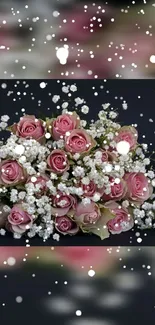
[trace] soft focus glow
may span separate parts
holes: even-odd
[[[150,57],[150,61],[151,63],[155,63],[155,55],[151,55]]]
[[[81,310],[77,310],[76,312],[76,316],[81,316],[82,314]]]
[[[7,260],[7,264],[10,266],[11,266],[15,265],[16,261],[17,260],[13,257],[9,257]]]
[[[64,65],[65,64],[67,63],[67,59],[69,54],[68,48],[67,46],[63,46],[65,47],[58,48],[56,52],[56,55],[60,62],[60,64]]]
[[[95,275],[95,271],[93,270],[89,270],[88,273],[89,276],[92,277]]]
[[[130,150],[130,146],[128,142],[126,141],[119,141],[121,142],[117,143],[116,148],[118,153],[122,155],[124,155],[128,154],[129,150]]]

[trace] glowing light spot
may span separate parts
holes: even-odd
[[[117,143],[116,148],[119,154],[123,155],[127,155],[130,149],[130,146],[128,142],[126,141],[119,141],[121,142]]]
[[[67,45],[63,47],[57,49],[56,54],[56,55],[59,60],[61,65],[62,64],[63,65],[67,63],[67,59],[69,54],[68,47]]]

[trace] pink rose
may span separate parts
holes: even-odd
[[[78,225],[74,222],[69,217],[65,215],[66,216],[56,217],[55,223],[56,221],[55,226],[56,230],[65,235],[67,234],[74,235],[79,231],[79,229]]]
[[[45,130],[43,126],[43,122],[35,117],[36,116],[25,115],[24,117],[20,118],[20,120],[19,122],[14,124],[10,129],[18,136],[24,138],[31,138],[36,140],[39,141],[44,138],[45,132]]]
[[[114,200],[118,200],[118,201],[124,198],[126,194],[127,190],[127,188],[126,184],[124,180],[119,180],[121,181],[117,184],[115,183],[113,178],[110,179],[111,185],[111,193],[109,194],[104,193],[102,197],[103,200],[105,201]]]
[[[27,182],[27,184],[31,183],[35,185],[34,186],[37,188],[38,185],[39,187],[39,192],[37,189],[36,196],[38,196],[39,197],[46,193],[48,189],[46,184],[49,180],[49,177],[46,175],[42,175],[38,176],[34,175],[35,176],[29,176]],[[32,181],[34,177],[35,181]]]
[[[109,149],[109,151],[102,149],[97,149],[96,152],[101,152],[102,154],[101,158],[102,162],[112,162],[116,159],[116,155],[112,152],[111,153]]]
[[[23,168],[19,165],[17,161],[13,160],[5,160],[0,163],[0,185],[18,185],[16,184],[21,183],[25,180],[26,174],[25,176]]]
[[[81,129],[74,129],[70,134],[70,135],[65,137],[65,150],[73,154],[78,153],[83,153],[88,152],[90,151],[92,147],[96,145],[96,143],[92,138],[85,130]]]
[[[151,195],[153,190],[151,184],[149,184],[148,179],[143,173],[126,173],[124,177],[125,182],[126,180],[127,185],[127,189],[126,198],[130,200],[134,203],[138,203],[141,204],[145,201],[148,200]]]
[[[115,216],[115,217],[107,222],[107,226],[109,231],[113,234],[119,234],[123,232],[125,232],[129,230],[134,226],[134,222],[133,218],[129,213],[129,211],[125,208],[121,207],[120,209],[118,204],[115,202],[108,202],[104,205],[111,210],[111,211]]]
[[[63,216],[67,214],[72,207],[75,210],[77,203],[77,201],[75,197],[71,195],[67,195],[60,192],[57,192],[59,193],[55,196],[52,196],[52,215],[60,217],[61,216]]]
[[[128,142],[130,146],[130,150],[134,150],[135,149],[137,145],[138,133],[136,129],[134,127],[130,126],[124,126],[118,130],[118,134],[114,139],[115,142],[118,143],[122,141],[124,141]]]
[[[74,129],[78,128],[78,127],[80,123],[80,119],[78,115],[74,112],[71,114],[63,114],[59,116],[53,121],[52,125],[49,126],[49,129],[51,129],[52,135],[54,139],[55,140],[59,140],[59,139],[64,137],[66,133],[67,132],[71,131]]]
[[[16,233],[22,234],[28,230],[29,229],[30,229],[33,223],[33,217],[30,215],[25,211],[23,209],[21,204],[16,204],[12,209],[8,217],[8,222],[11,230]]]
[[[100,219],[101,215],[100,209],[98,207],[94,202],[92,202],[89,204],[84,205],[83,203],[79,203],[77,206],[74,217],[75,219],[78,223],[82,223],[86,225],[93,224],[94,224]]]
[[[89,185],[85,185],[81,182],[79,186],[80,187],[82,188],[83,192],[83,196],[86,197],[93,197],[96,192],[101,194],[102,196],[104,189],[102,188],[98,188],[96,184],[95,185],[94,181],[90,181]]]
[[[62,150],[56,149],[52,151],[52,152],[49,156],[47,160],[48,165],[51,171],[57,173],[57,174],[61,174],[67,170],[69,169],[69,164],[66,153]]]

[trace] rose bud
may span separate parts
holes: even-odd
[[[111,210],[111,211],[115,216],[114,218],[108,221],[107,226],[110,233],[115,234],[119,234],[123,232],[129,231],[134,225],[134,220],[132,216],[130,214],[128,210],[128,209],[121,207],[120,209],[118,204],[115,202],[108,202],[104,205]]]
[[[101,151],[102,155],[101,159],[103,163],[104,162],[112,162],[116,159],[116,155],[113,153],[109,151],[105,150],[104,150],[100,149],[102,150],[98,150]]]
[[[115,142],[118,143],[122,141],[124,141],[128,142],[130,146],[130,150],[134,150],[135,149],[137,145],[138,133],[136,129],[134,127],[130,126],[124,126],[120,128],[117,132],[118,134],[114,139]]]
[[[109,237],[109,232],[107,226],[107,222],[114,217],[114,216],[111,211],[103,206],[101,206],[101,204],[99,209],[98,205],[93,202],[90,204],[84,205],[80,202],[75,212],[74,218],[79,225],[81,229],[84,233],[87,233],[94,234],[100,237],[101,239],[102,240]]]
[[[93,202],[92,202],[89,204],[84,205],[83,203],[79,203],[77,206],[74,217],[77,222],[81,224],[89,225],[90,224],[94,224],[98,221],[101,216],[101,213],[99,208],[98,205]]]
[[[89,181],[91,182],[87,185],[86,185],[81,182],[78,186],[79,187],[81,187],[83,191],[83,195],[84,197],[88,197],[90,198],[92,197],[97,193],[101,194],[102,197],[104,190],[103,188],[98,188],[96,184],[95,185],[94,181]]]
[[[134,173],[127,173],[124,175],[124,179],[127,185],[127,192],[125,198],[136,204],[141,204],[145,201],[149,199],[152,194],[153,190],[152,186],[153,185],[149,184],[148,179],[143,173],[136,173],[132,172]]]
[[[48,188],[46,184],[49,180],[49,177],[46,175],[42,175],[38,176],[34,175],[35,176],[29,176],[27,182],[27,184],[31,183],[34,184],[35,187],[37,191],[36,192],[36,196],[39,197],[47,193]]]
[[[66,151],[72,153],[72,154],[79,153],[85,153],[90,151],[96,144],[95,140],[83,129],[75,129],[68,135],[66,135],[65,140],[65,147]]]
[[[113,178],[110,178],[111,186],[111,193],[108,194],[104,193],[102,197],[103,201],[116,200],[118,201],[124,198],[126,194],[127,190],[127,187],[125,181],[122,179],[121,178],[119,183],[115,183]]]
[[[77,203],[77,201],[75,197],[71,195],[67,195],[60,192],[57,192],[59,193],[55,196],[53,196],[51,197],[52,201],[52,207],[51,212],[53,216],[58,216],[58,217],[66,215],[69,211],[69,210],[73,209],[75,210]]]
[[[68,234],[71,235],[75,235],[79,230],[79,229],[78,225],[74,222],[69,217],[65,215],[66,216],[56,217],[55,222],[55,226],[56,230],[64,235]]]
[[[22,167],[21,167],[17,161],[13,160],[5,160],[0,163],[0,185],[11,186],[19,184],[24,182],[26,178],[26,174]]]
[[[54,149],[51,154],[48,156],[47,161],[49,167],[51,171],[57,174],[61,174],[69,169],[69,163],[65,151],[57,149]]]
[[[66,132],[72,131],[74,129],[78,128],[80,124],[80,119],[78,115],[74,112],[71,114],[63,114],[59,116],[55,119],[51,121],[50,120],[47,122],[48,126],[48,128],[53,137],[54,140],[58,140],[65,137]]]
[[[45,134],[45,129],[43,125],[43,122],[32,115],[26,115],[23,117],[21,117],[19,122],[14,124],[9,129],[15,134],[19,137],[24,138],[31,139],[31,138],[36,140],[37,141],[41,142],[44,138]]]
[[[30,215],[25,211],[23,209],[21,204],[16,204],[12,209],[8,217],[8,221],[9,225],[8,225],[9,227],[12,231],[13,232],[21,234],[25,233],[26,231],[30,229],[33,223],[33,217]]]

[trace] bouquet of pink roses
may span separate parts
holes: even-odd
[[[0,129],[9,129],[11,133],[10,137],[0,145],[0,200],[1,204],[0,225],[0,232],[3,236],[6,230],[11,231],[16,239],[25,234],[30,238],[38,235],[45,240],[52,236],[54,240],[59,240],[60,234],[67,235],[75,235],[80,231],[84,233],[96,234],[102,239],[109,237],[109,233],[116,234],[130,230],[135,224],[142,229],[154,227],[155,205],[153,190],[155,183],[155,175],[150,164],[150,159],[146,157],[147,150],[147,144],[138,145],[138,133],[134,125],[121,127],[115,120],[118,115],[106,103],[98,115],[98,119],[93,124],[81,119],[77,113],[63,109],[62,114],[54,118],[38,119],[34,116],[24,115],[19,122],[7,128],[8,115],[1,116]],[[82,105],[82,113],[88,114],[88,106]]]

